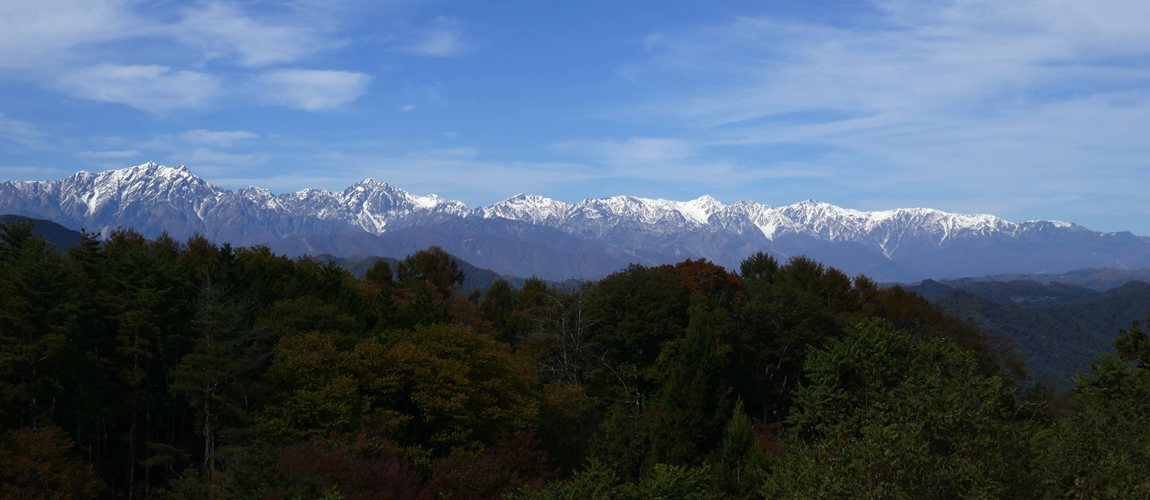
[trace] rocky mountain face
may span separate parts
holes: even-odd
[[[100,232],[127,225],[151,237],[165,231],[180,239],[197,232],[215,240],[241,245],[265,244],[277,251],[293,255],[327,253],[341,256],[369,254],[399,257],[434,243],[480,267],[518,276],[537,275],[550,279],[600,277],[632,263],[651,265],[677,262],[689,258],[707,258],[730,268],[755,251],[767,251],[781,259],[804,254],[852,274],[863,273],[881,281],[901,281],[1008,273],[1055,273],[1088,267],[1142,268],[1150,266],[1150,239],[1127,233],[1099,233],[1074,224],[1052,221],[1011,222],[989,215],[952,214],[924,208],[863,212],[814,201],[776,208],[747,200],[727,206],[708,196],[685,202],[620,196],[572,204],[532,195],[520,195],[486,207],[473,208],[432,195],[419,197],[387,184],[368,179],[338,192],[312,189],[277,195],[256,186],[236,191],[215,187],[182,167],[170,168],[151,163],[97,174],[82,172],[62,180],[0,182],[0,212],[54,220],[67,226]]]

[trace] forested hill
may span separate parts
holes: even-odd
[[[1140,281],[1134,281],[1107,292],[1087,294],[1085,299],[1039,308],[1014,305],[962,290],[951,290],[935,296],[932,303],[959,318],[972,318],[980,329],[1010,340],[1014,343],[1016,352],[1029,366],[1036,380],[1054,381],[1065,388],[1071,387],[1074,375],[1089,368],[1087,363],[1095,353],[1111,350],[1120,329],[1129,327],[1134,320],[1145,319],[1150,308],[1150,285]]]
[[[979,296],[1004,304],[1033,308],[1040,308],[1093,299],[1102,295],[1102,292],[1076,285],[1053,282],[1044,284],[1039,282],[1019,280],[1006,282],[1000,281],[973,281],[947,284],[925,279],[920,285],[905,287],[931,300],[949,291],[957,291]]]
[[[1087,362],[1094,353],[1110,350],[1120,329],[1129,327],[1132,321],[1144,318],[1150,309],[1150,286],[1142,281],[1129,281],[1111,290],[1099,291],[1053,279],[1044,283],[1023,280],[1005,281],[971,279],[940,282],[929,280],[906,288],[930,299],[932,303],[958,318],[971,318],[979,328],[1014,343],[1016,352],[1027,364],[1035,378],[1065,388],[1071,387],[1076,373],[1087,368]],[[1115,280],[1119,276],[1138,276],[1137,272],[1120,272],[1116,270],[1084,270],[1073,275],[1096,283]]]
[[[255,499],[621,499],[989,498],[993,499],[1143,497],[1150,491],[1150,367],[1150,340],[1141,328],[1119,335],[1112,355],[1086,374],[1061,411],[1040,385],[1023,390],[1021,364],[998,339],[945,313],[917,294],[847,274],[803,257],[781,263],[760,252],[732,271],[701,259],[653,267],[636,265],[572,289],[529,278],[519,290],[498,279],[482,295],[464,293],[459,262],[436,246],[395,262],[377,261],[359,278],[331,262],[274,255],[268,248],[219,246],[201,237],[148,239],[130,229],[112,231],[101,241],[88,235],[61,253],[23,222],[0,227],[0,498]]]
[[[955,286],[978,282],[998,282],[1029,281],[1041,284],[1051,284],[1058,283],[1083,287],[1098,291],[1104,291],[1116,288],[1130,281],[1139,281],[1150,282],[1150,268],[1130,269],[1122,269],[1110,267],[1102,268],[1085,268],[1059,274],[1043,273],[1026,273],[1004,274],[976,277],[940,280],[943,284]]]
[[[0,215],[0,224],[7,224],[14,223],[26,220],[31,220],[33,224],[32,233],[43,238],[56,247],[61,249],[65,249],[81,241],[81,232],[72,230],[53,221],[44,219],[32,219],[24,216],[14,215]]]
[[[81,233],[50,220],[42,219],[33,219],[17,215],[0,215],[0,223],[14,223],[30,219],[33,223],[32,233],[43,237],[54,246],[61,249],[65,249],[81,241]],[[525,278],[508,275],[501,275],[488,269],[480,268],[453,256],[459,264],[459,268],[465,275],[465,279],[459,288],[469,291],[475,289],[485,291],[497,280],[504,279],[517,288],[522,288]],[[401,261],[388,257],[357,255],[342,257],[330,254],[319,254],[317,255],[306,255],[302,257],[316,259],[322,262],[333,262],[338,266],[349,271],[352,275],[361,278],[377,261],[384,260],[394,267]],[[547,283],[558,286],[559,282],[550,281]]]
[[[459,286],[460,290],[467,292],[478,290],[484,292],[497,281],[504,280],[515,289],[522,289],[528,279],[510,275],[501,275],[491,270],[477,267],[455,256],[452,256],[458,264],[460,271],[464,273],[464,280]],[[385,261],[394,269],[401,261],[395,258],[375,256],[353,256],[346,258],[339,257],[331,254],[320,254],[303,257],[315,259],[321,262],[331,262],[347,271],[354,277],[363,278],[376,262]],[[569,280],[562,282],[550,280],[544,280],[550,287],[578,288],[580,281],[576,280]]]

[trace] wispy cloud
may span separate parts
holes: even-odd
[[[128,158],[140,156],[142,153],[135,150],[125,150],[121,151],[86,151],[77,153],[77,156],[88,158],[96,158],[100,159],[113,158]]]
[[[206,144],[220,146],[228,146],[237,141],[258,138],[258,134],[245,131],[213,131],[201,129],[187,131],[180,135],[180,138],[188,142],[198,144]]]
[[[63,74],[58,80],[57,85],[75,96],[93,100],[123,104],[147,111],[163,111],[182,108],[196,108],[208,104],[217,94],[220,89],[219,79],[206,73],[190,71],[175,71],[166,66],[150,65],[121,65],[103,64]]]
[[[365,93],[372,78],[364,73],[341,71],[291,69],[268,72],[255,79],[258,85],[255,90],[260,98],[266,102],[312,111],[330,109],[353,101]]]
[[[183,17],[173,28],[174,36],[186,45],[199,48],[209,58],[233,56],[242,66],[260,66],[294,62],[318,52],[345,45],[348,41],[331,36],[332,27],[324,23],[315,23],[313,17],[282,20],[278,23],[267,19],[261,19],[245,14],[237,4],[221,2],[208,2],[183,11]]]
[[[686,196],[696,196],[706,193],[733,200],[732,196],[755,198],[753,189],[746,187],[754,182],[777,179],[826,179],[833,176],[828,169],[782,161],[747,163],[712,152],[706,153],[707,144],[686,139],[638,137],[622,141],[609,139],[593,141],[570,141],[553,145],[557,151],[573,153],[595,167],[592,171],[596,179],[628,181],[641,184],[675,185],[675,193],[691,193]]]
[[[665,165],[671,163],[680,163],[696,154],[696,148],[683,140],[664,138],[632,138],[622,142],[614,140],[586,141],[560,144],[559,147],[565,149],[577,149],[598,158],[601,162],[620,167],[641,167],[655,165]]]
[[[137,36],[150,32],[152,24],[143,21],[132,10],[133,2],[129,0],[88,1],[84,0],[38,0],[0,2],[0,68],[34,69],[53,64],[69,56],[71,50],[80,45],[103,42]]]
[[[420,55],[436,57],[454,57],[467,52],[470,48],[463,35],[461,20],[440,16],[433,20],[427,28],[415,31],[415,41],[403,47],[401,51]]]
[[[35,145],[48,136],[48,134],[32,123],[10,118],[0,114],[0,138],[6,139],[12,141],[25,145]]]
[[[224,153],[205,148],[197,148],[189,152],[183,152],[172,159],[183,164],[194,165],[202,167],[209,166],[252,167],[267,160],[269,156],[261,154],[240,154]]]
[[[1143,29],[1150,16],[1150,3],[1130,1],[1094,2],[1081,0],[996,2],[983,0],[873,1],[873,14],[841,25],[819,24],[775,17],[738,17],[728,23],[677,33],[660,33],[647,39],[650,60],[625,70],[637,83],[650,82],[670,97],[628,108],[621,117],[682,126],[685,139],[709,157],[710,148],[756,148],[796,145],[818,147],[826,157],[806,162],[813,167],[836,170],[862,190],[919,192],[924,205],[941,196],[969,200],[1007,196],[1023,205],[1029,199],[1095,190],[1133,190],[1150,183],[1150,147],[1142,132],[1150,128],[1150,31]],[[1132,182],[1116,185],[1102,179],[1126,175]]]
[[[277,81],[306,79],[287,70],[267,76],[265,68],[301,62],[319,53],[344,47],[350,42],[340,33],[340,18],[347,15],[345,2],[290,2],[279,7],[224,0],[207,0],[188,6],[163,3],[146,5],[134,0],[43,0],[35,2],[0,2],[0,69],[19,69],[0,78],[39,82],[80,98],[121,104],[158,113],[221,104],[241,103],[246,81],[268,79]],[[312,74],[312,93],[336,96],[361,95],[347,89],[356,85],[330,76],[322,83]],[[309,110],[331,108],[330,100],[300,97],[296,95],[282,104]],[[126,50],[125,43],[131,43],[141,50]]]
[[[246,176],[259,171],[261,166],[271,159],[272,155],[261,153],[227,153],[207,148],[202,147],[187,151],[180,151],[169,155],[169,163],[185,165],[198,175],[208,178],[214,183],[218,184],[219,179],[227,179]]]

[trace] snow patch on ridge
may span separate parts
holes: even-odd
[[[769,242],[788,236],[802,236],[828,242],[856,242],[879,249],[890,259],[905,242],[913,240],[944,246],[954,240],[1000,234],[1009,238],[1044,230],[1086,230],[1074,224],[1057,221],[1028,221],[1016,224],[987,214],[954,214],[926,208],[899,209],[865,212],[811,200],[777,208],[751,201],[743,201],[727,206],[709,195],[686,201],[619,196],[568,203],[536,195],[521,194],[488,206],[471,209],[462,203],[433,195],[419,196],[369,178],[338,192],[310,189],[278,195],[257,186],[234,191],[219,188],[195,176],[184,166],[172,168],[149,162],[138,166],[99,173],[79,172],[62,180],[0,183],[0,196],[41,199],[40,206],[55,206],[81,220],[120,220],[158,209],[182,211],[204,223],[234,216],[237,204],[258,209],[267,221],[317,219],[333,225],[323,226],[325,231],[366,231],[377,235],[425,215],[508,219],[556,228],[572,233],[599,235],[614,231],[667,234],[699,231],[744,234],[757,231]],[[276,230],[273,222],[265,222],[275,231],[302,231],[297,227]]]

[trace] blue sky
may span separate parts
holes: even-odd
[[[1150,2],[1118,0],[931,0],[732,2],[322,1],[222,1],[40,0],[0,3],[0,180],[61,178],[80,170],[99,171],[144,163],[183,164],[214,184],[234,189],[256,184],[278,193],[313,187],[338,190],[369,176],[421,195],[433,193],[478,207],[524,192],[570,201],[623,194],[685,200],[708,194],[728,203],[746,199],[779,206],[811,198],[861,210],[924,206],[955,212],[992,213],[1011,220],[1054,219],[1077,222],[1093,229],[1150,235]]]

